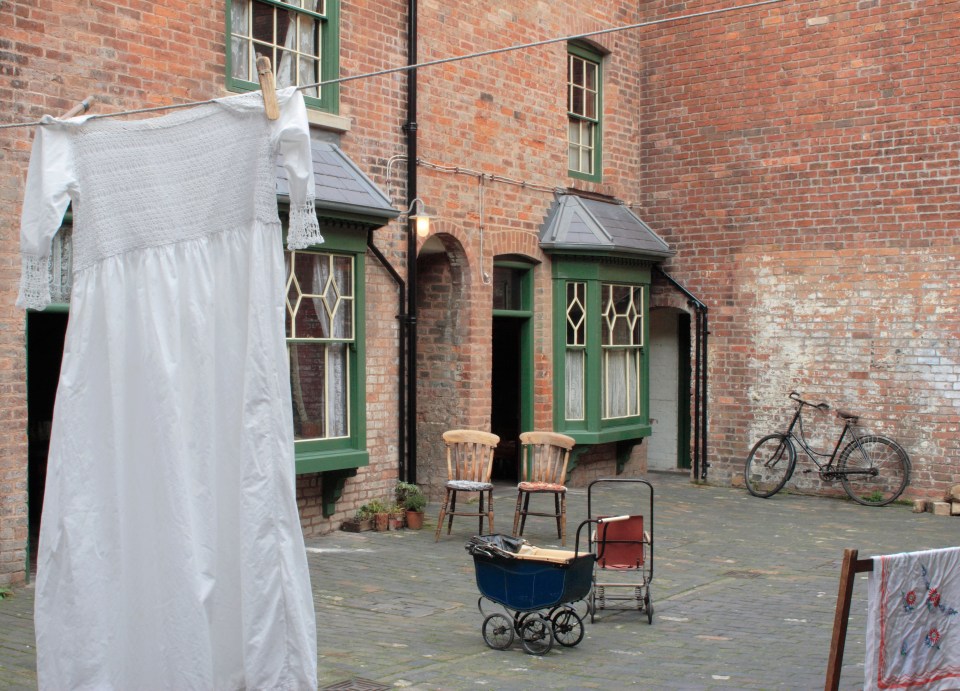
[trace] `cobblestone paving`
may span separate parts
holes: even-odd
[[[823,687],[843,550],[851,546],[866,556],[957,545],[960,541],[960,519],[912,513],[906,505],[869,509],[843,500],[783,494],[767,500],[755,499],[741,489],[693,485],[682,475],[656,473],[649,477],[654,486],[653,626],[643,613],[602,610],[593,624],[586,617],[586,636],[576,648],[555,647],[544,657],[526,655],[518,644],[505,651],[490,650],[483,641],[472,559],[462,547],[477,527],[472,519],[456,518],[451,535],[434,544],[433,529],[438,506],[429,506],[424,530],[380,533],[338,533],[307,541],[319,630],[318,668],[322,685],[343,688],[492,689],[814,689]],[[0,689],[36,689],[32,618],[33,590],[28,585],[0,602]],[[864,573],[856,579],[841,689],[862,687],[866,586]],[[643,485],[622,484],[593,493],[594,515],[646,511],[649,503]],[[549,519],[530,518],[525,537],[536,546],[558,546]],[[496,493],[497,525],[502,532],[510,528],[516,491],[504,485]],[[577,524],[587,516],[586,490],[574,490],[568,497],[569,548]]]

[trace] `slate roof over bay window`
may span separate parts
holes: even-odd
[[[613,255],[639,255],[656,260],[664,259],[672,256],[676,253],[645,223],[625,205],[618,202],[597,200],[572,194],[560,194],[550,208],[540,233],[540,246],[547,251],[601,252]]]

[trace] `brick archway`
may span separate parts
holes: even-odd
[[[481,375],[483,354],[478,331],[484,316],[476,314],[481,300],[477,295],[481,281],[474,277],[461,228],[446,228],[431,236],[421,245],[417,260],[417,364],[415,378],[417,389],[417,441],[418,481],[434,499],[441,494],[446,475],[445,455],[441,436],[444,431],[455,428],[484,428],[485,421],[479,411],[476,379]]]

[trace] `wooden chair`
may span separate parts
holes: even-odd
[[[573,438],[562,434],[550,432],[526,432],[519,435],[522,447],[521,462],[521,481],[518,485],[518,495],[515,513],[513,531],[513,536],[522,536],[527,515],[552,517],[556,518],[558,534],[562,545],[565,545],[566,504],[565,499],[567,490],[565,484],[570,452],[576,443]],[[554,512],[529,511],[530,497],[534,494],[552,494],[554,498]]]
[[[479,516],[479,533],[483,534],[483,519],[487,518],[489,528],[488,533],[494,533],[493,485],[490,481],[493,464],[494,450],[500,440],[499,436],[487,432],[467,430],[451,430],[442,434],[446,447],[448,479],[445,485],[446,493],[438,518],[435,537],[435,541],[439,540],[444,518],[448,517],[447,535],[451,533],[453,516]],[[458,511],[456,505],[458,492],[479,492],[479,506],[477,511],[464,510]]]

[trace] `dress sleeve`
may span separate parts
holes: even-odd
[[[287,245],[290,250],[301,249],[324,242],[316,216],[314,174],[309,129],[304,101],[301,93],[292,87],[277,93],[281,105],[280,114],[275,126],[275,134],[289,182],[290,198],[289,225],[287,239]]]
[[[64,214],[71,200],[70,196],[75,187],[75,176],[71,142],[68,132],[59,126],[48,124],[37,127],[30,160],[21,216],[21,278],[16,307],[42,309],[50,303],[50,286],[51,280],[50,257],[52,240],[62,223]]]

